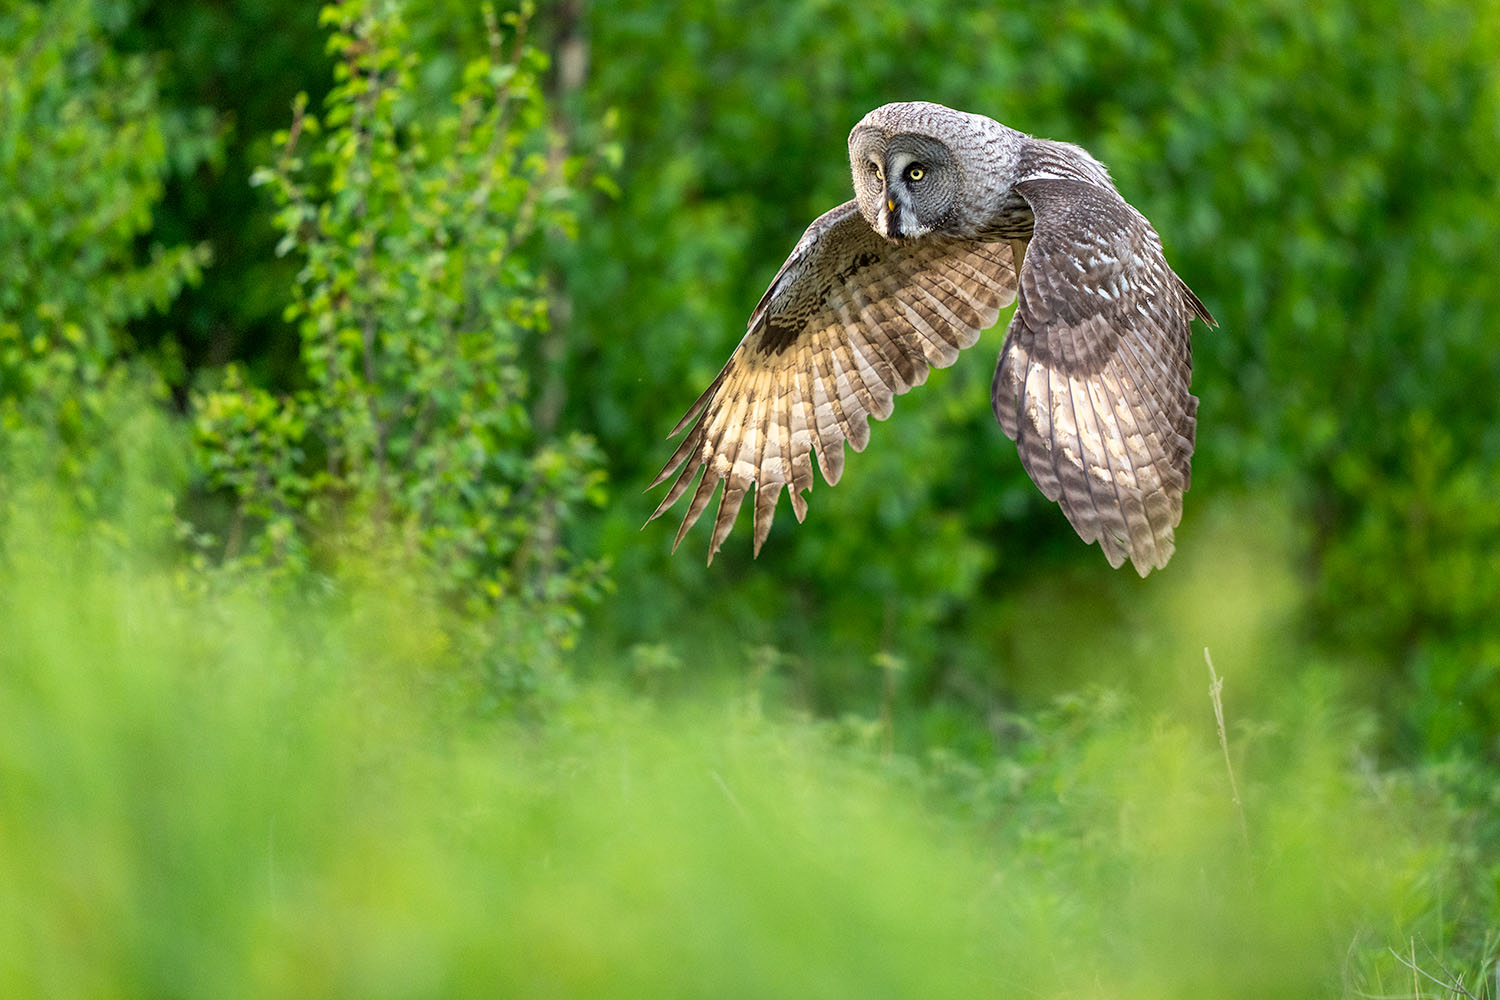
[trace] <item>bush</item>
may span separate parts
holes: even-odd
[[[170,349],[147,364],[128,364],[132,351],[125,324],[150,310],[162,310],[187,283],[197,280],[209,257],[205,245],[165,247],[145,240],[170,162],[155,76],[147,59],[116,54],[96,23],[89,0],[10,4],[0,16],[0,315],[0,497],[37,472],[48,474],[61,488],[89,499],[96,514],[110,510],[118,499],[122,443],[116,436],[123,414],[139,406],[142,394],[159,402],[164,394],[159,372],[174,363]]]
[[[571,554],[560,531],[581,507],[601,502],[603,478],[591,439],[538,427],[531,408],[530,366],[522,358],[548,349],[549,307],[537,251],[542,236],[575,231],[575,187],[592,164],[570,153],[551,124],[540,81],[547,60],[520,40],[521,16],[508,16],[509,51],[493,9],[486,8],[489,51],[465,67],[458,91],[440,103],[425,100],[412,81],[422,69],[408,47],[402,7],[378,0],[325,7],[336,76],[320,119],[298,101],[290,128],[276,136],[280,158],[254,176],[276,199],[282,251],[301,262],[287,315],[299,330],[306,389],[285,397],[251,385],[237,369],[194,402],[197,442],[209,485],[231,495],[234,508],[221,538],[229,561],[290,572],[326,567],[333,554],[397,548],[406,567],[418,567],[467,622],[489,622],[484,659],[504,687],[544,664],[577,628],[575,605],[601,585],[603,563]]]

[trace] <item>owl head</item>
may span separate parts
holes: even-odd
[[[869,113],[854,127],[849,138],[850,161],[857,202],[862,215],[876,232],[894,243],[933,234],[968,235],[964,208],[981,206],[986,192],[970,189],[978,186],[993,187],[996,144],[1005,145],[1004,134],[1012,131],[990,119],[926,102],[889,103]]]
[[[987,117],[916,99],[881,106],[863,117],[849,134],[849,162],[858,209],[873,230],[894,243],[933,234],[975,237],[999,197],[1010,190],[1024,134]]]

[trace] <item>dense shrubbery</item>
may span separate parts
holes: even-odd
[[[161,395],[161,384],[153,369],[173,363],[170,349],[151,366],[131,365],[126,322],[153,309],[161,310],[189,282],[196,280],[210,253],[205,243],[165,247],[147,239],[170,160],[155,79],[145,58],[118,55],[95,22],[88,0],[62,0],[54,4],[22,3],[0,15],[0,221],[0,473],[0,498],[12,492],[19,476],[52,475],[59,487],[86,497],[86,508],[110,508],[121,461],[116,435],[124,409],[139,405],[138,394]],[[175,154],[186,161],[207,153],[212,139],[206,137]]]
[[[848,193],[842,141],[852,120],[884,100],[920,95],[991,113],[1024,129],[1084,142],[1111,165],[1122,189],[1159,224],[1173,259],[1225,322],[1196,340],[1203,431],[1182,545],[1190,549],[1195,525],[1239,511],[1286,518],[1305,587],[1296,624],[1310,655],[1345,662],[1390,722],[1384,745],[1402,754],[1456,747],[1493,755],[1500,640],[1488,609],[1500,604],[1499,529],[1485,486],[1500,479],[1500,445],[1485,403],[1500,391],[1492,254],[1493,176],[1487,154],[1500,130],[1491,45],[1500,32],[1490,9],[1456,2],[1369,6],[1078,4],[1001,11],[960,3],[884,8],[855,15],[797,3],[752,32],[756,8],[686,2],[545,7],[531,32],[566,65],[545,73],[579,149],[596,142],[605,112],[616,111],[626,151],[618,200],[592,203],[577,241],[548,248],[563,307],[515,359],[560,439],[577,430],[597,439],[618,489],[616,503],[565,531],[575,551],[609,552],[624,589],[593,620],[604,649],[676,635],[680,652],[727,635],[837,662],[834,698],[857,698],[874,657],[898,657],[920,698],[980,687],[1003,699],[1054,690],[1018,688],[1008,677],[1041,674],[1038,664],[991,672],[1028,643],[1026,622],[1054,603],[1053,583],[1085,571],[1114,623],[1138,617],[1151,585],[1108,579],[1030,486],[981,404],[999,331],[876,430],[870,452],[850,464],[848,487],[813,497],[813,530],[779,527],[759,565],[732,542],[725,566],[708,576],[692,557],[668,561],[662,532],[636,533],[652,503],[637,494],[664,455],[660,435],[725,357],[759,291],[809,218]],[[273,333],[284,296],[232,291],[275,260],[240,261],[247,241],[265,240],[267,212],[244,197],[244,157],[276,162],[271,130],[288,124],[266,93],[320,87],[321,41],[312,20],[281,10],[276,43],[259,52],[248,32],[267,13],[142,3],[137,14],[116,18],[130,46],[162,48],[177,133],[215,96],[242,116],[228,136],[230,176],[201,167],[162,210],[174,234],[191,225],[233,260],[175,306],[166,329],[149,319],[133,325],[141,342],[175,344],[193,362],[237,354],[250,383],[281,395],[307,386],[293,337]],[[409,50],[424,57],[407,84],[412,107],[439,108],[488,45],[468,4],[437,2],[409,12]]]
[[[464,68],[459,91],[446,100],[426,99],[412,85],[417,63],[398,7],[345,2],[326,11],[337,80],[320,120],[299,99],[290,128],[277,134],[278,160],[252,179],[274,190],[282,251],[301,263],[287,316],[300,330],[305,389],[279,398],[230,371],[228,385],[195,398],[197,439],[210,486],[233,495],[226,555],[262,566],[299,570],[330,554],[368,550],[373,539],[405,548],[409,562],[469,619],[496,623],[482,658],[508,679],[572,641],[576,603],[597,586],[604,561],[570,554],[560,532],[582,506],[599,502],[602,478],[590,440],[577,433],[550,433],[533,419],[526,354],[544,353],[550,332],[546,292],[536,257],[537,233],[576,230],[574,184],[585,164],[552,128],[540,88],[544,57],[514,40],[508,54],[493,9],[487,10],[489,50]]]

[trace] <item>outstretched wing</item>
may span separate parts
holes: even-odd
[[[1098,541],[1113,567],[1129,557],[1140,576],[1165,565],[1172,552],[1195,441],[1197,399],[1190,394],[1191,356],[1188,330],[1193,316],[1215,325],[1207,310],[1165,262],[1159,239],[1149,223],[1111,188],[1080,180],[1050,178],[1024,181],[1015,189],[1029,203],[1036,221],[1019,273],[1019,305],[1010,324],[992,387],[993,412],[1006,434],[1016,441],[1023,465],[1043,494],[1058,503],[1085,542]]]
[[[810,226],[750,317],[747,332],[726,365],[671,433],[692,427],[651,486],[657,486],[682,469],[650,519],[660,516],[687,492],[700,468],[704,469],[674,543],[674,548],[701,515],[720,481],[726,483],[712,532],[709,562],[731,529],[746,493],[754,486],[754,550],[757,554],[768,533],[782,489],[788,487],[798,521],[806,515],[804,492],[813,487],[812,454],[830,486],[842,476],[844,441],[861,451],[869,440],[868,416],[883,419],[891,413],[894,397],[926,381],[930,366],[950,366],[1015,297],[1016,279],[1009,244],[934,238],[891,245],[871,229],[852,200],[823,215]]]

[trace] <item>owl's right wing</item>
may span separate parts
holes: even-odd
[[[756,554],[768,535],[781,490],[788,487],[798,521],[806,515],[804,492],[813,487],[812,453],[830,486],[842,476],[844,441],[860,452],[869,440],[868,416],[883,419],[891,413],[894,397],[926,381],[929,368],[950,366],[1016,296],[1016,276],[1009,244],[934,238],[892,245],[873,231],[852,200],[821,216],[809,227],[751,315],[746,334],[722,370],[670,434],[692,428],[651,485],[657,486],[682,469],[650,519],[660,516],[687,492],[699,470],[704,469],[674,542],[674,548],[703,513],[721,479],[725,484],[710,543],[709,562],[731,529],[747,491],[754,485],[753,532]]]

